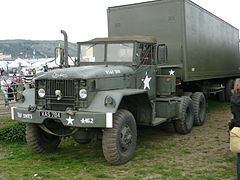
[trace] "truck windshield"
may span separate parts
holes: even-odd
[[[81,45],[80,52],[80,62],[104,62],[104,54],[105,44],[83,44],[85,45]]]
[[[105,52],[107,52],[106,57],[106,61],[109,62],[132,62],[133,58],[133,55],[134,43],[108,43],[106,44],[102,43],[99,43],[95,44],[82,44],[80,47],[80,62],[104,62],[105,54]],[[105,48],[107,48],[107,51],[105,51]]]
[[[110,62],[131,62],[133,59],[133,43],[118,43],[116,44],[107,44],[107,61]]]

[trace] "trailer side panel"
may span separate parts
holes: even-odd
[[[239,46],[238,30],[232,26],[200,7],[190,1],[186,1],[185,4],[186,42],[186,57],[187,59],[185,67],[186,67],[186,75],[185,80],[189,81],[190,80],[209,79],[213,78],[234,76],[239,75],[240,70],[239,51]]]

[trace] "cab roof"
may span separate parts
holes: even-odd
[[[131,42],[148,43],[156,43],[157,41],[154,37],[148,36],[110,36],[112,37],[99,38],[95,38],[91,40],[84,42],[82,43],[92,43],[109,42]],[[80,43],[79,41],[78,43]]]

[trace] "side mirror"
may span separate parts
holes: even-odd
[[[156,56],[157,58],[157,64],[165,64],[169,61],[167,60],[168,56],[168,53],[167,46],[164,44],[158,44],[157,47],[157,52],[156,50],[157,54]]]

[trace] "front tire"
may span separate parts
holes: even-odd
[[[60,137],[49,134],[40,128],[37,124],[32,124],[30,123],[26,125],[26,137],[27,143],[31,150],[35,153],[49,153],[55,151],[61,140]]]
[[[132,157],[136,146],[137,136],[137,132],[136,123],[134,118],[132,114],[128,110],[120,109],[113,116],[113,128],[109,129],[105,129],[103,133],[102,144],[103,152],[104,156],[108,162],[114,165],[118,165],[123,164],[129,161]]]
[[[191,98],[187,96],[183,96],[182,99],[180,106],[179,113],[179,119],[175,121],[175,128],[178,133],[182,134],[186,134],[190,132],[191,132],[193,126],[194,120],[194,115],[193,106]]]

